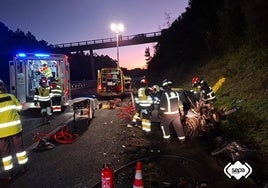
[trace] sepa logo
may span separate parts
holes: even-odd
[[[229,163],[225,166],[224,171],[224,172],[230,179],[233,175],[238,181],[243,175],[246,179],[252,172],[252,170],[251,166],[246,163],[245,164],[241,164],[240,161],[237,161],[233,164]]]

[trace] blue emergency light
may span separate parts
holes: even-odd
[[[47,54],[44,54],[38,53],[34,55],[37,57],[49,57],[51,55]]]
[[[16,56],[22,57],[26,57],[26,54],[24,53],[20,53]]]

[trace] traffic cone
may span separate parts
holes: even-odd
[[[139,160],[136,165],[136,170],[135,177],[134,181],[133,188],[143,188],[143,181],[142,176],[141,163]]]

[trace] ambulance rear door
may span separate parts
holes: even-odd
[[[15,60],[9,62],[10,74],[10,92],[16,96],[21,103],[25,103],[27,99],[26,100],[27,90],[27,80],[25,76],[27,72],[26,67],[26,61],[22,60]]]

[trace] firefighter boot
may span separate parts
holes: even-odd
[[[151,132],[151,121],[150,120],[146,120],[146,132]]]
[[[179,140],[181,144],[185,144],[186,141],[185,136],[180,136],[182,137],[178,137]]]
[[[145,129],[144,127],[145,132],[147,132],[147,133],[151,131],[151,127],[150,120],[146,119],[144,121],[144,125]]]
[[[146,121],[145,119],[142,119],[142,124],[141,122],[142,126],[142,130],[146,131],[147,128]]]

